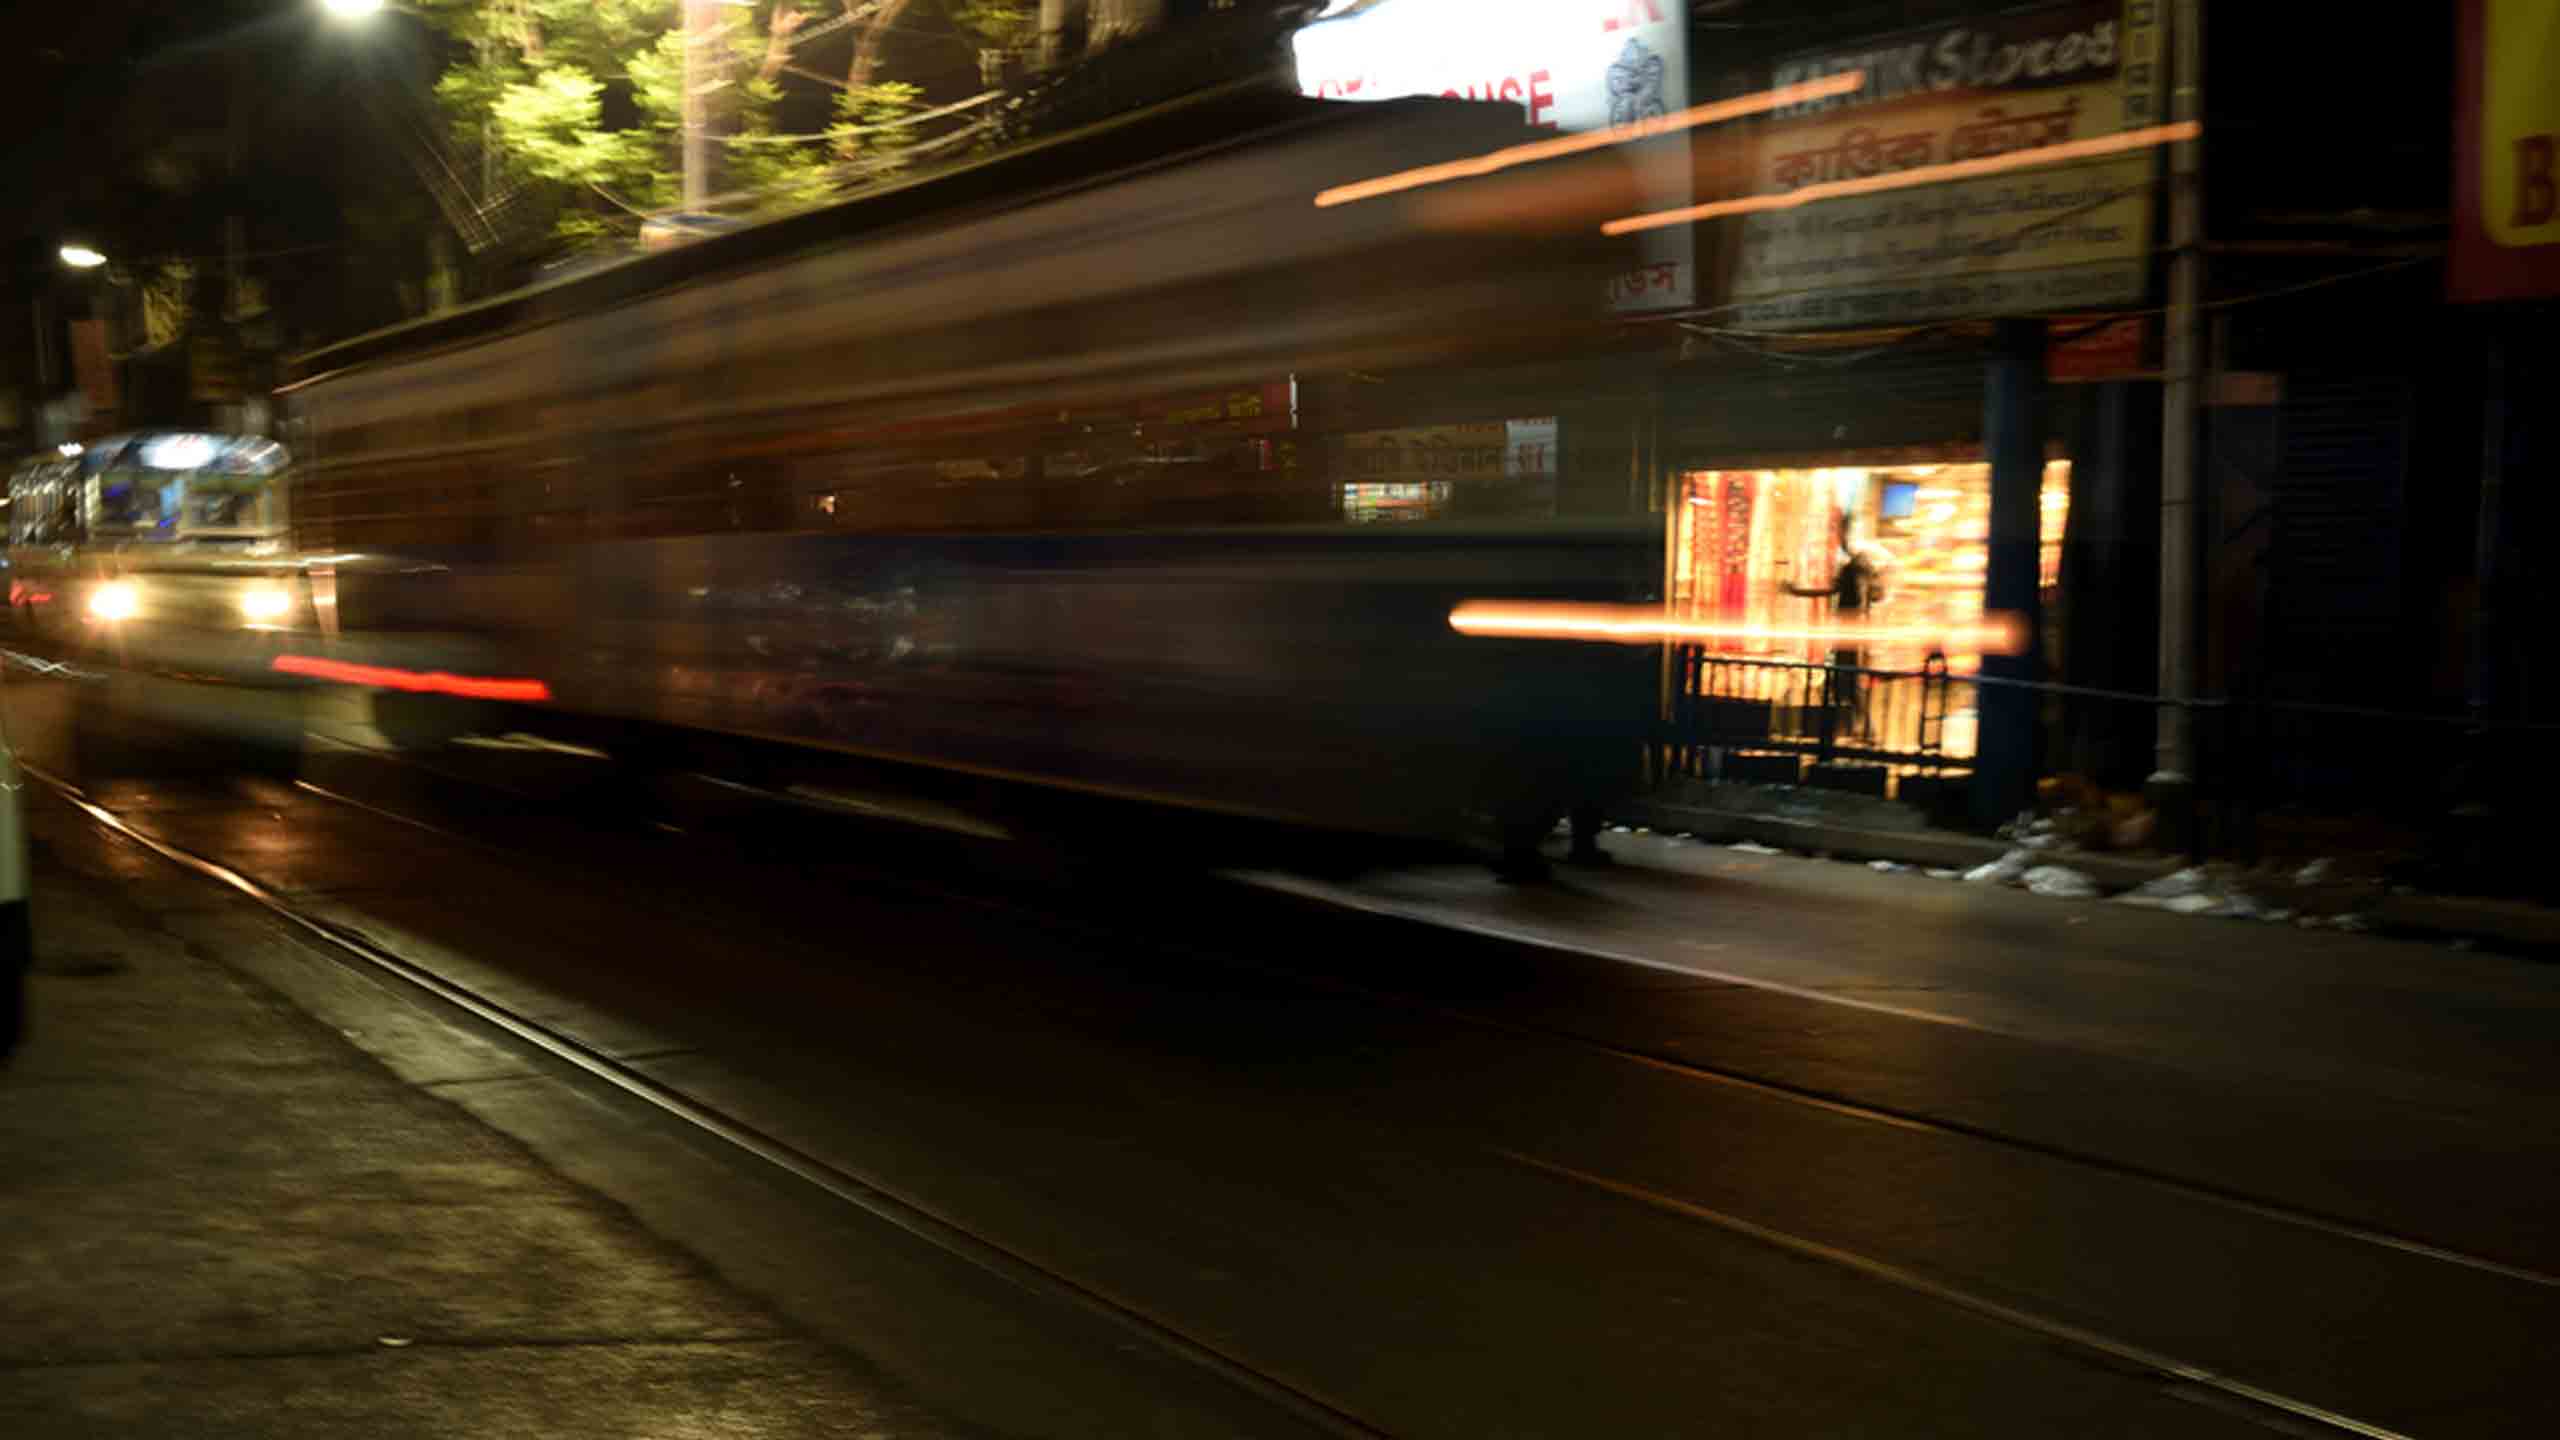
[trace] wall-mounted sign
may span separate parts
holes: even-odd
[[[1145,423],[1184,426],[1223,426],[1254,433],[1292,429],[1296,421],[1291,383],[1280,380],[1249,388],[1237,388],[1150,401],[1136,408],[1139,416]]]
[[[2217,371],[2207,375],[2201,402],[2208,407],[2225,408],[2272,408],[2281,404],[2283,397],[2283,378],[2280,374],[2268,372]]]
[[[1371,101],[1427,96],[1514,104],[1531,125],[1571,132],[1620,129],[1688,107],[1687,0],[1386,0],[1377,6],[1306,26],[1293,37],[1298,76],[1303,93],[1320,98]],[[1611,301],[1621,311],[1684,308],[1694,303],[1697,288],[1692,230],[1679,225],[1643,235],[1640,266],[1610,282]],[[1691,162],[1685,145],[1655,144],[1631,150],[1647,210],[1676,209],[1692,203]]]
[[[2456,91],[2454,240],[2448,273],[2451,297],[2458,302],[2560,296],[2560,84],[2560,0],[2460,0],[2457,19],[2459,48]]]
[[[1557,479],[1559,422],[1543,418],[1356,432],[1340,436],[1336,470],[1347,518],[1356,521],[1433,518],[1452,513],[1519,516],[1553,514]]]
[[[1741,221],[1727,285],[1739,324],[1753,328],[1808,330],[2139,302],[2145,293],[2157,151],[2142,152],[1845,197],[1750,214]],[[1855,70],[1868,76],[1860,91],[1774,112],[1762,125],[1749,189],[1755,194],[1782,194],[1823,182],[1868,178],[2117,133],[2159,123],[2166,67],[2158,0],[2081,0],[1905,32],[1780,61],[1766,78],[1772,86]]]
[[[2139,315],[2108,319],[2100,315],[2059,318],[2051,323],[2052,340],[2049,347],[2047,378],[2058,383],[2088,383],[2136,376],[2141,373],[2148,323]]]

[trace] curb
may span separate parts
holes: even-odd
[[[1834,824],[1640,801],[1618,807],[1622,821],[1661,831],[1685,831],[1709,842],[1751,841],[1786,850],[1828,853],[1844,859],[1885,860],[1935,869],[1968,869],[1998,860],[2017,847],[2008,841],[1937,831],[1879,831]],[[2184,860],[2129,858],[2076,852],[2051,859],[2089,876],[2101,889],[2110,892],[2128,890],[2183,868]]]
[[[2378,928],[2421,934],[2475,939],[2528,950],[2560,952],[2560,909],[2522,902],[2415,895],[2384,895],[2368,913]]]
[[[1889,831],[1636,800],[1617,807],[1616,820],[1662,832],[1685,832],[1711,844],[1750,841],[1789,851],[1829,855],[1848,860],[1885,860],[1934,869],[1967,869],[1999,859],[2015,846],[1995,839],[1937,831]],[[2374,929],[2385,932],[2471,940],[2520,950],[2560,952],[2560,909],[2523,902],[2382,893],[2361,914]],[[2077,852],[2052,859],[2086,875],[2107,895],[2119,894],[2185,867],[2185,859],[2141,859]]]

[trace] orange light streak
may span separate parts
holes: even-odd
[[[1452,180],[1478,177],[1521,165],[1649,138],[1757,113],[1783,106],[1848,93],[1864,84],[1865,72],[1852,71],[1687,109],[1619,130],[1584,133],[1510,147],[1474,158],[1422,167],[1318,192],[1314,202],[1318,208],[1328,208]]]
[[[2201,124],[2187,121],[1902,171],[1898,173],[1815,183],[1785,194],[1744,197],[1610,221],[1601,227],[1605,235],[1615,236],[1734,215],[1789,208],[1831,199],[1951,181],[2189,141],[2201,137]]]
[[[538,679],[493,679],[458,676],[442,672],[420,672],[288,654],[275,656],[270,667],[278,672],[347,684],[418,693],[438,693],[483,700],[539,703],[552,698],[547,685]]]
[[[2025,650],[2025,625],[2016,617],[1993,613],[1977,624],[1944,626],[1775,625],[1675,619],[1659,607],[1582,604],[1514,604],[1474,601],[1461,603],[1449,616],[1450,627],[1469,636],[1595,641],[1636,644],[1682,641],[1746,640],[1785,644],[1813,641],[1836,647],[1926,642],[1944,653],[2018,654]]]

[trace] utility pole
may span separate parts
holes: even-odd
[[[480,118],[480,190],[478,198],[478,210],[483,219],[490,215],[495,185],[495,138],[489,108],[483,107]],[[484,31],[475,42],[477,61],[483,78],[489,73],[492,63],[492,50],[490,38]]]
[[[1041,0],[1037,23],[1038,38],[1035,63],[1045,72],[1061,65],[1066,57],[1067,31],[1070,15],[1077,7],[1070,4],[1070,0]]]
[[[2198,529],[2197,493],[2199,390],[2204,362],[2198,329],[2204,280],[2202,142],[2188,138],[2171,146],[2169,201],[2170,264],[2162,451],[2158,656],[2159,664],[2155,763],[2149,786],[2167,840],[2191,839],[2196,763],[2190,702],[2194,699]],[[2171,20],[2171,119],[2175,122],[2202,122],[2202,0],[2175,0]]]
[[[682,144],[682,208],[689,216],[702,212],[708,195],[707,89],[712,75],[706,52],[713,36],[716,0],[683,0],[684,58],[681,104]]]

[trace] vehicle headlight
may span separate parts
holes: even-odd
[[[105,621],[120,621],[132,618],[139,611],[139,592],[136,586],[128,582],[116,581],[98,585],[90,591],[87,601],[87,609],[94,618]]]
[[[238,600],[244,620],[254,624],[275,622],[282,619],[291,609],[291,596],[283,589],[271,586],[259,586],[243,591]]]

